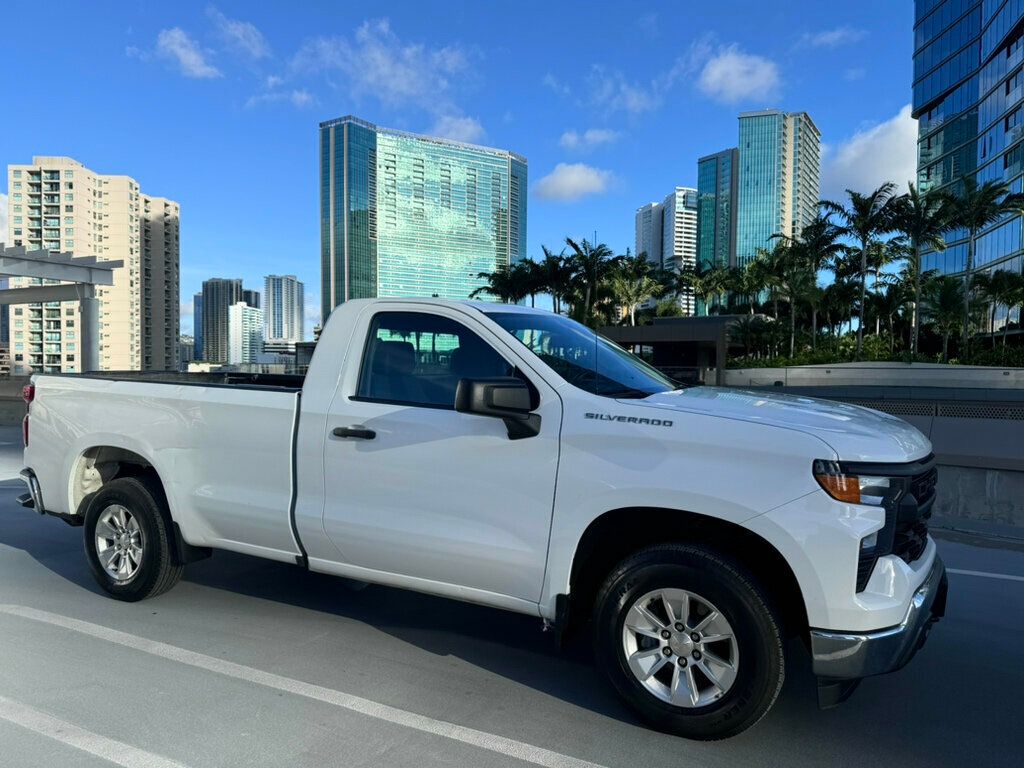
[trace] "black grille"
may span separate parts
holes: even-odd
[[[908,563],[915,561],[923,554],[927,543],[928,525],[936,495],[937,469],[933,467],[926,471],[911,477],[908,486],[908,492],[916,503],[904,503],[900,505],[894,536],[893,553]]]
[[[877,465],[862,470],[866,475],[871,471],[896,477],[902,476],[901,483],[902,492],[886,504],[886,522],[884,528],[878,532],[878,542],[875,548],[860,553],[858,564],[856,588],[859,593],[865,589],[879,556],[894,554],[909,564],[921,557],[927,547],[928,526],[936,496],[937,472],[932,455],[912,465],[898,465],[881,468]],[[914,468],[921,468],[919,472],[912,474]]]

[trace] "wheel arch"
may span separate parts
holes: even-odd
[[[609,511],[595,518],[583,533],[575,551],[570,572],[568,614],[564,619],[570,632],[589,620],[595,598],[604,579],[614,566],[633,553],[649,545],[673,542],[707,545],[719,553],[732,558],[751,573],[779,612],[785,630],[792,635],[806,635],[808,624],[805,601],[795,573],[778,549],[762,536],[738,524],[701,514],[682,510],[656,507],[626,507]],[[658,525],[640,525],[638,519],[659,516]]]

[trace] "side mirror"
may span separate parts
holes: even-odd
[[[509,438],[513,440],[536,436],[540,431],[541,418],[539,414],[532,413],[532,398],[528,385],[518,378],[510,377],[480,379],[461,379],[457,386],[454,405],[455,411],[503,419],[508,431]]]

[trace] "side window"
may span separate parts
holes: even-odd
[[[444,317],[423,313],[401,312],[384,312],[374,315],[363,356],[356,399],[453,409],[456,386],[461,378],[485,378],[514,375],[513,367],[476,334],[457,322]]]

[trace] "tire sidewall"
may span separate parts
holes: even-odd
[[[781,686],[783,663],[780,633],[762,598],[748,581],[722,560],[703,556],[697,551],[665,550],[651,552],[628,563],[609,579],[598,604],[595,641],[597,655],[615,687],[644,718],[660,729],[695,738],[722,738],[745,729],[761,718],[774,701]],[[739,661],[736,679],[727,693],[719,700],[698,708],[676,707],[657,698],[638,681],[629,668],[622,645],[622,632],[628,609],[643,595],[661,588],[678,588],[687,590],[712,603],[727,620],[735,632]]]
[[[148,596],[160,574],[161,559],[167,556],[163,546],[166,537],[157,501],[143,484],[133,478],[123,478],[111,482],[103,488],[90,500],[84,522],[84,545],[87,560],[95,578],[102,588],[113,597],[127,601],[136,601]],[[112,578],[100,562],[97,554],[95,530],[100,516],[104,510],[112,504],[124,506],[136,520],[142,532],[142,562],[136,574],[129,581],[119,582]]]

